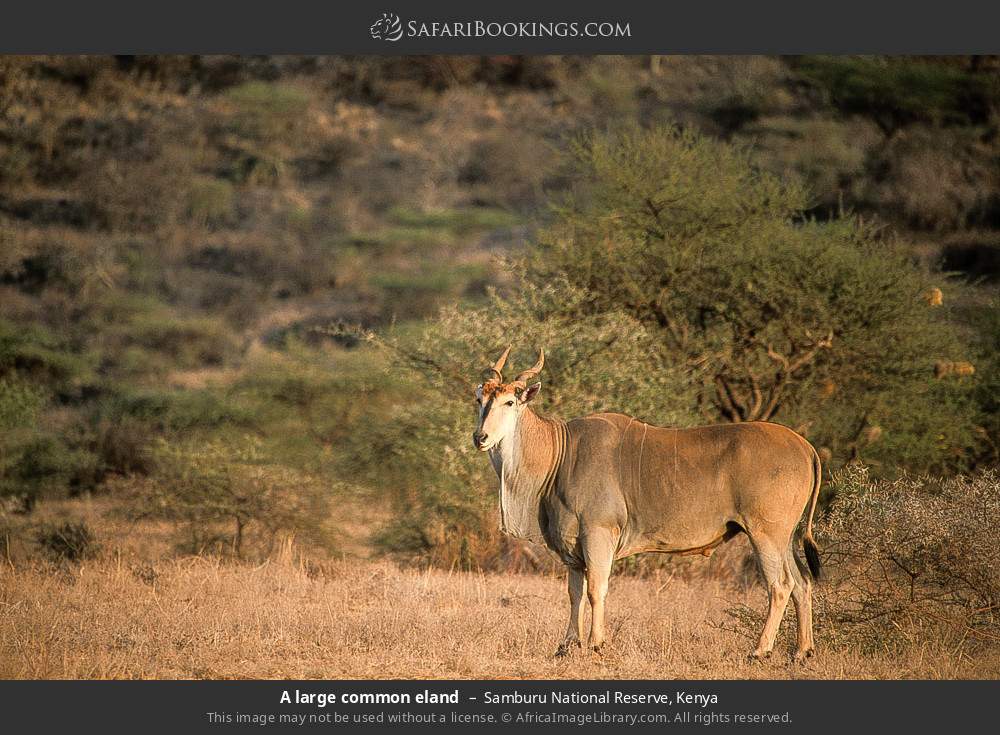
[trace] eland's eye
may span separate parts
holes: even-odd
[[[509,400],[504,404],[507,406],[513,406],[514,404],[515,403],[511,400]]]

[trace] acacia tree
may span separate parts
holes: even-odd
[[[945,277],[924,269],[874,227],[848,215],[823,223],[807,219],[808,193],[755,168],[749,151],[674,128],[636,129],[581,137],[571,148],[568,163],[572,188],[553,208],[553,219],[524,260],[529,282],[552,283],[557,276],[589,297],[571,302],[580,315],[624,310],[650,331],[665,363],[683,366],[695,399],[691,410],[698,420],[779,420],[801,430],[842,459],[861,456],[925,468],[960,462],[974,442],[975,411],[970,396],[973,378],[934,378],[935,361],[965,359],[966,349],[942,308],[932,308],[921,296]]]

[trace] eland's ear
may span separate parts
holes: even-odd
[[[521,393],[519,399],[522,404],[525,404],[532,400],[539,393],[541,386],[541,382],[536,382],[527,386]]]
[[[478,402],[482,400],[483,392],[483,384],[479,384],[475,390],[475,396]]]

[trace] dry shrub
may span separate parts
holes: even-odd
[[[742,130],[742,138],[752,143],[759,163],[762,168],[783,178],[802,182],[814,195],[813,209],[830,215],[841,210],[843,203],[855,201],[863,183],[868,158],[872,150],[881,143],[881,135],[876,125],[862,118],[842,120],[829,120],[818,116],[804,117],[787,114],[762,117]]]
[[[912,229],[943,233],[979,225],[991,210],[990,196],[997,183],[996,168],[991,162],[991,151],[974,132],[958,129],[946,131],[919,127],[895,138],[874,154],[868,165],[873,174],[862,197],[870,207],[879,209],[886,216],[895,216]]]
[[[344,161],[341,189],[345,197],[361,195],[366,208],[376,211],[403,207],[423,211],[469,206],[529,207],[536,204],[542,183],[550,171],[556,154],[547,139],[558,135],[562,119],[533,95],[513,93],[500,100],[483,89],[458,88],[441,93],[423,125],[400,126],[359,119],[364,126],[364,153]],[[352,112],[349,108],[338,112],[336,117]]]
[[[281,538],[296,536],[322,545],[328,541],[324,524],[329,515],[330,506],[326,491],[317,478],[295,469],[271,464],[255,440],[249,438],[232,445],[221,442],[160,443],[155,452],[155,470],[151,478],[131,478],[118,483],[117,493],[125,499],[126,515],[134,520],[161,519],[173,523],[177,531],[179,550],[191,553],[213,553],[238,557],[267,557]]]
[[[135,232],[150,232],[176,224],[184,212],[186,195],[191,177],[190,164],[186,151],[178,148],[164,151],[149,160],[129,161],[110,156],[86,169],[77,182],[87,214],[78,218],[87,220],[84,224],[97,224],[111,230]]]
[[[97,550],[97,545],[94,534],[85,522],[67,522],[57,525],[43,525],[37,529],[35,537],[36,542],[40,548],[55,559],[74,562],[94,556]]]
[[[756,120],[767,110],[780,110],[790,104],[784,86],[787,70],[782,63],[775,59],[761,56],[737,57],[722,57],[706,58],[703,63],[708,75],[702,82],[699,91],[694,98],[694,106],[712,123],[723,137],[727,137]]]
[[[759,56],[692,56],[651,57],[650,71],[640,92],[644,117],[651,121],[675,122],[696,127],[708,133],[722,137],[741,134],[763,116],[788,114],[794,109],[796,102],[787,78],[787,67],[777,59]]]
[[[1000,479],[995,472],[945,479],[906,476],[893,480],[871,480],[867,468],[853,464],[833,477],[834,499],[818,527],[832,579],[819,601],[820,629],[834,642],[869,649],[917,645],[927,641],[950,640],[957,648],[1000,643],[1000,549],[996,542],[996,529],[1000,519]]]

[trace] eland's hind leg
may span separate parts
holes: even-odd
[[[814,649],[812,615],[812,584],[811,575],[801,565],[794,552],[794,539],[786,551],[785,565],[791,574],[794,582],[792,597],[796,611],[797,623],[797,645],[794,660],[800,662],[807,657],[814,655]]]
[[[568,627],[563,641],[556,652],[557,657],[569,654],[574,648],[580,647],[583,634],[584,612],[583,599],[587,586],[586,574],[582,569],[568,568],[568,592],[570,600],[570,617]]]
[[[787,544],[777,545],[766,536],[756,536],[749,534],[758,564],[767,586],[769,603],[768,612],[757,648],[749,655],[753,659],[762,659],[770,656],[782,620],[795,582],[785,563],[785,555],[781,548]]]

